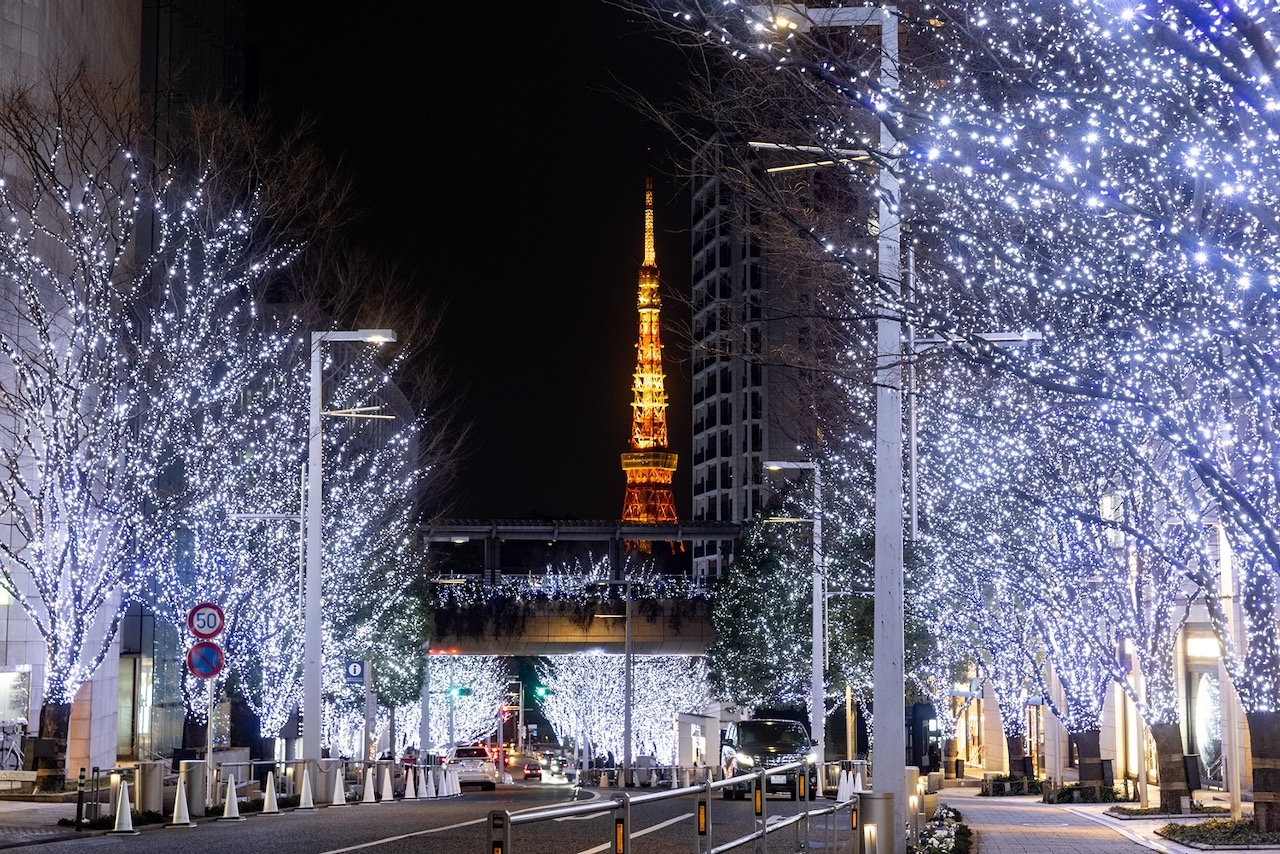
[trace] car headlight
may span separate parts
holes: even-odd
[[[817,760],[817,756],[816,752],[810,752],[806,757],[806,762],[811,765],[816,764]]]
[[[735,760],[737,764],[749,767],[755,764],[754,758],[748,754],[739,752],[735,754]]]

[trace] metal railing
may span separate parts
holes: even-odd
[[[510,810],[494,810],[489,813],[489,851],[493,854],[518,854],[513,839],[513,828],[570,817],[607,813],[612,814],[612,833],[609,850],[614,854],[629,854],[632,836],[632,808],[685,797],[693,801],[693,835],[691,849],[696,854],[722,854],[755,842],[757,852],[762,851],[766,836],[793,828],[797,850],[804,850],[820,845],[826,850],[835,851],[842,845],[856,843],[857,796],[844,802],[818,806],[775,821],[769,821],[765,787],[768,776],[796,772],[794,794],[801,803],[807,802],[808,761],[796,761],[725,779],[634,795],[624,790],[612,795],[608,801],[589,801],[513,814]],[[754,814],[754,828],[750,833],[715,844],[712,806],[714,791],[741,784],[750,784]],[[811,819],[823,816],[834,816],[843,812],[851,815],[842,833],[839,820],[825,822],[817,834]]]

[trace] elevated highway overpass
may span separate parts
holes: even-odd
[[[431,649],[466,654],[534,656],[598,651],[620,655],[624,653],[626,628],[624,603],[614,587],[615,598],[583,601],[529,598],[521,600],[498,598],[438,611]],[[451,576],[444,581],[481,581],[485,587],[501,585],[504,575],[527,574],[527,568],[504,570],[501,556],[503,542],[594,543],[606,547],[614,582],[621,582],[625,543],[638,541],[665,542],[682,545],[696,541],[736,541],[741,527],[733,523],[699,522],[671,525],[646,525],[600,521],[514,521],[434,520],[421,530],[428,549],[482,542],[482,564]],[[703,655],[712,640],[711,603],[705,596],[693,598],[633,598],[630,624],[633,655]]]

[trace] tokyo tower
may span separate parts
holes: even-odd
[[[639,335],[633,385],[633,413],[630,451],[621,455],[622,467],[626,475],[626,490],[622,515],[622,522],[649,524],[675,524],[677,520],[672,489],[673,476],[677,466],[677,455],[667,450],[668,438],[660,324],[659,272],[656,262],[652,179],[647,178],[645,186],[644,231],[644,259],[639,271],[638,307],[639,315]],[[627,547],[650,551],[651,542],[628,542]]]

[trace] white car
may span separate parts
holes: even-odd
[[[449,753],[445,761],[447,767],[457,771],[459,785],[477,784],[486,790],[494,790],[500,778],[496,765],[490,758],[487,749],[481,746],[455,747]]]

